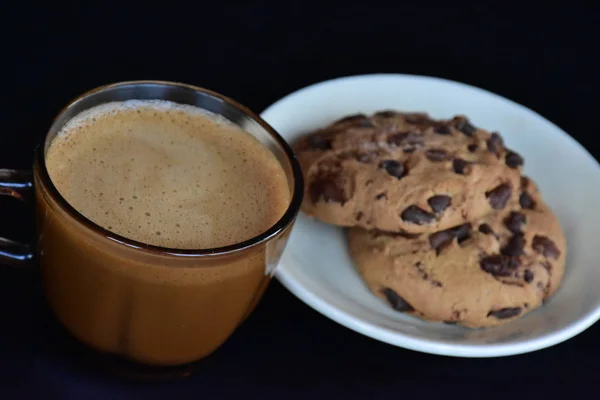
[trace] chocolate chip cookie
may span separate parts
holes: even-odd
[[[305,177],[306,187],[303,209],[305,213],[325,222],[346,227],[356,226],[364,228],[395,232],[419,233],[444,230],[481,217],[495,210],[501,210],[517,198],[520,175],[523,160],[521,156],[505,147],[501,136],[476,127],[464,116],[457,116],[449,120],[433,120],[427,114],[383,111],[370,116],[356,115],[344,118],[301,139],[294,147]]]
[[[484,217],[436,232],[416,234],[369,231],[353,227],[349,232],[349,249],[363,278],[372,291],[398,311],[410,313],[428,320],[455,323],[471,327],[486,327],[508,322],[537,308],[557,290],[563,275],[566,252],[566,242],[559,222],[542,198],[534,182],[523,176],[514,196],[508,199],[504,208],[490,213]]]

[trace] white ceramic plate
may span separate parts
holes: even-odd
[[[557,344],[585,330],[600,318],[600,275],[598,241],[600,237],[600,166],[582,146],[555,125],[529,109],[490,92],[460,83],[422,76],[378,74],[336,79],[307,87],[285,97],[265,110],[261,116],[290,142],[303,134],[347,115],[387,109],[429,112],[434,118],[448,118],[456,114],[466,114],[474,124],[488,130],[501,132],[508,146],[518,151],[526,160],[525,173],[537,181],[544,197],[558,216],[568,240],[567,264],[563,284],[557,294],[539,309],[505,326],[476,330],[425,321],[394,311],[367,289],[356,271],[348,254],[343,230],[299,216],[290,240],[276,274],[282,284],[304,302],[331,319],[355,331],[387,343],[413,350],[443,355],[470,357],[491,357],[525,353]]]

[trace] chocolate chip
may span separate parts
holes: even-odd
[[[541,281],[539,282],[538,282],[536,286],[537,286],[538,289],[546,293],[548,289],[548,286],[543,284]]]
[[[422,134],[418,132],[408,131],[410,132],[401,132],[395,133],[389,136],[387,140],[388,144],[393,146],[402,147],[405,152],[413,151],[424,146],[424,139]]]
[[[472,228],[470,223],[466,223],[453,228],[452,228],[459,244],[471,237],[471,234]]]
[[[492,234],[493,236],[494,232],[492,228],[491,228],[489,224],[485,223],[483,223],[478,228],[481,233],[488,234]]]
[[[438,213],[442,212],[451,205],[451,197],[447,195],[435,195],[431,197],[430,197],[427,201],[432,210],[436,213]]]
[[[331,202],[344,203],[348,200],[345,193],[344,188],[339,185],[335,177],[329,176],[324,176],[316,179],[312,182],[309,189],[311,200],[315,203],[322,199],[327,202]]]
[[[370,120],[366,115],[362,114],[353,114],[355,115],[350,115],[340,119],[334,122],[334,124],[337,124],[351,122],[356,123],[360,126],[372,126],[372,124]]]
[[[469,144],[467,147],[468,151],[472,153],[476,151],[477,151],[478,147],[478,145],[476,144]]]
[[[428,114],[422,113],[407,113],[403,115],[406,121],[407,122],[413,124],[421,125],[425,124],[428,125],[434,122],[429,118]]]
[[[435,253],[439,255],[442,249],[452,242],[455,237],[454,231],[449,230],[445,230],[441,231],[429,235],[430,246],[437,252]]]
[[[446,151],[442,149],[430,149],[425,152],[425,156],[430,160],[434,162],[440,162],[445,160],[449,157],[448,156]]]
[[[375,198],[376,200],[387,199],[387,197],[386,193],[380,193],[378,194],[377,194]]]
[[[389,136],[387,139],[388,144],[396,146],[400,146],[404,144],[409,136],[410,132],[398,132]]]
[[[414,239],[418,238],[422,234],[418,233],[410,233],[404,230],[401,230],[393,232],[386,231],[380,230],[372,230],[371,233],[372,231],[373,238],[378,238],[376,237],[384,236],[392,238],[397,238],[401,237],[407,239]]]
[[[511,151],[509,151],[506,156],[505,158],[505,162],[508,167],[515,169],[524,164],[524,160],[523,159],[518,153]]]
[[[529,270],[525,270],[523,275],[525,282],[530,283],[534,280],[534,274]]]
[[[422,262],[419,261],[414,264],[415,268],[416,267],[419,274],[422,279],[427,280],[429,279],[429,277],[428,273],[424,270]]]
[[[432,214],[414,205],[411,205],[404,210],[401,214],[402,220],[413,223],[419,225],[427,224],[435,221],[435,215]]]
[[[504,223],[508,230],[515,234],[521,232],[522,225],[526,223],[526,216],[519,212],[513,211],[504,219]]]
[[[519,267],[520,262],[517,258],[499,254],[495,255],[488,256],[480,260],[480,268],[484,271],[494,276],[509,276],[513,273],[515,269]]]
[[[470,164],[470,163],[464,160],[458,158],[453,160],[453,171],[459,174],[465,174],[466,167],[467,168]]]
[[[451,127],[446,124],[441,124],[443,125],[439,125],[434,128],[434,132],[441,135],[450,135],[452,134],[452,130]]]
[[[499,319],[507,319],[515,317],[519,315],[522,311],[521,307],[511,307],[509,308],[504,308],[496,310],[490,310],[487,315],[487,317],[493,317]]]
[[[364,214],[362,212],[358,212],[356,215],[356,220],[357,222],[361,220]]]
[[[398,113],[394,111],[390,110],[385,110],[377,112],[374,115],[375,117],[388,118],[394,117],[398,115]]]
[[[438,255],[444,247],[445,247],[455,238],[457,239],[458,243],[460,243],[469,238],[471,234],[471,224],[466,223],[455,227],[433,233],[429,237],[430,246],[435,250]]]
[[[308,145],[311,150],[327,150],[332,148],[331,143],[331,141],[323,138],[322,136],[318,135],[313,135],[308,137]]]
[[[379,167],[386,170],[388,174],[399,179],[403,177],[405,170],[403,164],[395,160],[384,160],[380,162]]]
[[[475,134],[476,128],[465,118],[457,118],[456,121],[455,127],[463,133],[468,136],[473,136],[474,132]]]
[[[528,193],[524,192],[522,192],[519,198],[519,202],[520,206],[524,209],[534,209],[536,204],[536,203],[533,199]]]
[[[499,209],[503,209],[511,196],[512,192],[512,189],[510,185],[506,183],[504,183],[489,191],[485,193],[492,208],[497,210]]]
[[[552,240],[545,236],[535,235],[532,241],[532,247],[537,253],[542,254],[547,258],[558,259],[561,253]]]
[[[548,271],[548,273],[551,273],[552,269],[552,265],[548,262],[544,262],[543,264],[542,262],[542,267]]]
[[[393,290],[389,288],[383,288],[382,292],[393,309],[400,312],[409,312],[415,309],[405,300],[400,296]]]
[[[487,141],[487,150],[499,157],[502,151],[503,147],[503,139],[498,133],[494,132]]]
[[[517,233],[510,238],[508,242],[501,250],[502,255],[517,257],[524,254],[525,240],[523,233]]]

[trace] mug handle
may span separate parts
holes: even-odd
[[[32,175],[31,171],[16,170],[8,169],[0,169],[0,195],[6,195],[11,196],[27,203],[31,202],[33,192]],[[0,263],[16,266],[22,265],[28,263],[33,257],[33,250],[31,245],[19,243],[5,238],[0,238]]]

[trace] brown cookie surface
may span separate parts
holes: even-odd
[[[508,203],[517,199],[522,158],[505,147],[499,134],[485,131],[474,126],[462,115],[449,120],[431,120],[427,114],[381,111],[371,116],[359,115],[347,117],[301,139],[294,147],[304,173],[306,188],[303,211],[321,221],[341,226],[418,233],[444,230],[470,220],[478,219],[492,211],[504,209]]]
[[[391,233],[353,228],[349,230],[349,249],[360,273],[371,290],[396,310],[413,314],[428,320],[450,322],[472,327],[484,327],[502,324],[524,315],[540,306],[544,300],[555,293],[563,276],[566,253],[565,237],[558,221],[548,206],[544,203],[536,186],[530,179],[524,177],[505,207],[480,218],[441,231],[417,234]]]

